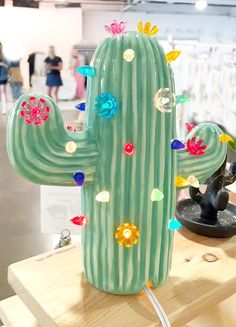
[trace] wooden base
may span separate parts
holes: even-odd
[[[40,327],[36,320],[32,314],[27,308],[24,304],[19,298],[18,296],[15,296],[8,298],[0,302],[0,315],[1,319],[5,325],[7,327]]]
[[[236,294],[228,299],[221,303],[204,314],[198,317],[184,326],[186,327],[231,327],[236,326],[236,314],[235,310],[236,304]],[[6,325],[1,327],[40,327],[36,320],[31,313],[23,303],[17,296],[15,296],[0,302],[0,315]]]
[[[44,327],[111,326],[127,326],[134,323],[136,327],[160,326],[159,322],[149,301],[144,295],[128,296],[117,296],[104,293],[97,290],[87,282],[82,272],[81,259],[81,250],[79,245],[72,245],[45,254],[28,259],[10,266],[8,274],[9,283],[33,315],[37,320],[35,327],[40,325]],[[236,293],[235,261],[236,257],[236,238],[226,239],[211,239],[193,234],[183,229],[180,233],[176,233],[175,237],[172,270],[170,276],[166,282],[158,288],[154,292],[167,314],[173,327],[196,327],[197,325],[190,321],[206,311],[206,309],[215,308],[216,304]],[[208,253],[212,254],[217,260],[213,262],[207,262],[202,258],[212,258],[212,256],[203,256]],[[16,326],[8,323],[7,327]],[[0,315],[2,315],[3,309],[0,309]],[[24,327],[31,327],[31,325],[24,325]],[[211,325],[199,325],[203,327]]]
[[[236,325],[236,294],[228,299],[214,307],[210,309],[206,313],[195,319],[191,322],[186,325],[186,327],[235,327]]]

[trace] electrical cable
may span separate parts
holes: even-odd
[[[171,325],[167,316],[164,310],[159,302],[152,291],[151,290],[151,289],[145,286],[144,289],[144,291],[152,305],[163,327],[171,327]]]

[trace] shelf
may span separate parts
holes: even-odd
[[[0,302],[0,316],[2,320],[5,325],[5,327],[40,327],[36,320],[32,314],[27,308],[24,304],[19,298],[18,296],[13,296],[11,297],[6,299]]]
[[[235,327],[236,325],[236,294],[235,294],[223,302],[211,308],[209,308],[209,311],[199,317],[198,317],[186,325],[186,327]]]
[[[236,314],[235,310],[236,304],[236,294],[228,299],[212,308],[206,313],[188,323],[185,327],[215,327],[219,326],[220,321],[220,327],[236,326]],[[6,325],[1,327],[40,327],[40,326],[27,308],[20,299],[16,296],[13,297],[0,302],[0,315]]]
[[[8,273],[9,284],[42,326],[55,327],[100,326],[105,327],[112,326],[127,326],[134,323],[136,327],[160,326],[150,303],[145,295],[125,296],[117,296],[104,293],[97,290],[87,282],[82,272],[81,259],[81,250],[80,245],[72,245],[10,265]],[[182,327],[199,315],[204,313],[208,308],[214,308],[216,304],[233,295],[236,290],[235,261],[236,255],[236,238],[226,239],[211,239],[195,235],[183,229],[180,233],[176,233],[175,237],[172,270],[170,276],[166,282],[158,288],[153,290],[168,315],[173,327]],[[207,253],[214,254],[218,259],[214,262],[205,262],[202,257]]]

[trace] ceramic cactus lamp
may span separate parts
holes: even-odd
[[[88,281],[100,290],[117,294],[130,294],[140,292],[149,280],[154,287],[166,279],[171,265],[173,230],[179,226],[174,217],[175,207],[175,186],[184,187],[197,180],[203,181],[220,167],[225,158],[226,146],[218,140],[221,130],[213,124],[203,124],[193,129],[190,133],[191,138],[203,138],[206,146],[204,155],[199,156],[190,154],[184,142],[176,141],[176,103],[178,98],[175,94],[173,74],[169,63],[179,55],[174,53],[166,55],[154,35],[158,28],[147,23],[144,27],[140,22],[137,32],[124,32],[125,24],[114,23],[106,28],[111,34],[96,50],[90,66],[80,67],[80,72],[89,78],[87,94],[85,130],[81,133],[72,133],[64,127],[60,111],[55,103],[47,96],[36,94],[22,96],[15,105],[9,120],[7,141],[10,161],[17,171],[26,178],[38,184],[73,186],[82,187],[83,217],[77,217],[75,223],[83,226],[83,256],[84,270]]]

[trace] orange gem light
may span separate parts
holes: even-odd
[[[129,223],[125,223],[122,225],[117,227],[115,235],[115,239],[117,240],[118,244],[126,247],[129,248],[134,245],[138,243],[138,241],[140,234],[138,228],[133,224]]]

